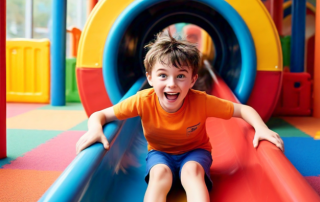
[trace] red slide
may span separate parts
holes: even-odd
[[[213,149],[212,153],[213,161],[210,172],[214,184],[210,195],[212,201],[243,201],[247,202],[254,201],[288,201],[311,202],[320,201],[320,197],[318,195],[284,155],[281,150],[271,143],[267,141],[260,141],[257,148],[253,148],[253,140],[255,132],[251,126],[241,119],[235,118],[226,121],[221,119],[213,118],[207,119],[207,129]],[[229,100],[233,102],[238,102],[229,88],[221,79],[212,74],[214,78],[214,85],[212,94],[218,97]]]

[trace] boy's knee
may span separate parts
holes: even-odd
[[[172,180],[172,173],[170,168],[166,165],[162,164],[158,164],[151,168],[150,175],[150,180],[154,180],[158,181],[163,180]]]
[[[182,176],[193,177],[200,177],[198,176],[203,177],[204,175],[204,170],[202,166],[198,163],[194,161],[190,161],[186,163],[185,163],[182,168],[181,173],[181,178]]]

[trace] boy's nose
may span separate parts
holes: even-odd
[[[170,88],[174,88],[176,86],[175,81],[174,79],[169,79],[167,86]]]

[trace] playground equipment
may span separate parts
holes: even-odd
[[[0,112],[1,110],[0,117],[0,159],[7,157],[6,146],[7,142],[6,141],[6,67],[6,58],[5,54],[6,50],[6,28],[5,30],[6,24],[6,1],[1,1],[0,4]]]
[[[282,26],[283,12],[282,6],[284,1],[285,0],[262,0],[262,1],[266,8],[269,12],[271,16],[279,34],[281,35]]]
[[[306,3],[306,20],[305,47],[306,45],[305,52],[305,63],[304,68],[305,72],[308,72],[311,76],[313,78],[314,63],[314,59],[315,27],[315,15],[316,9],[312,4],[308,3]],[[284,57],[284,66],[285,66],[289,67],[290,65],[291,33],[292,27],[292,17],[291,13],[292,7],[292,1],[288,1],[283,4],[283,19],[282,23],[281,38],[284,43],[283,49],[284,55],[287,57]]]
[[[313,87],[314,91],[313,98],[314,96],[313,103],[313,116],[316,118],[320,118],[320,67],[320,58],[318,57],[315,58],[314,71],[314,82]],[[315,40],[315,55],[319,55],[320,53],[320,40],[319,36],[320,30],[320,15],[317,15],[316,18],[316,31],[317,29]],[[320,5],[318,4],[316,9],[319,14],[320,12]]]
[[[76,80],[76,60],[79,42],[81,34],[81,30],[77,28],[73,27],[72,27],[66,31],[70,34],[70,52],[71,58],[66,58],[66,102],[80,102],[80,100],[77,83]]]
[[[274,112],[275,115],[311,115],[311,79],[310,74],[306,73],[292,73],[284,72],[283,77],[282,92],[279,99],[278,105]]]
[[[76,58],[77,56],[78,47],[81,34],[81,30],[75,27],[70,27],[72,28],[67,29],[67,33],[71,34],[70,35],[70,47],[71,45],[70,52],[70,56]]]
[[[227,26],[223,28],[219,27],[220,32],[217,34],[216,30],[219,25],[213,22],[207,22],[198,18],[205,18],[201,16],[193,18],[187,15],[171,19],[174,17],[167,17],[155,27],[148,27],[160,16],[156,16],[150,19],[149,22],[144,22],[142,29],[146,30],[144,36],[138,36],[139,32],[132,30],[139,25],[140,20],[150,17],[143,13],[138,16],[136,21],[132,22],[127,32],[127,38],[120,39],[120,36],[116,36],[115,27],[130,24],[124,21],[125,13],[121,15],[113,26],[114,29],[110,30],[113,21],[104,22],[105,30],[101,29],[102,18],[115,19],[122,11],[101,7],[106,9],[104,13],[99,10],[90,20],[83,32],[85,36],[81,38],[80,43],[79,55],[77,65],[78,85],[82,102],[88,115],[111,105],[110,98],[114,102],[118,102],[122,96],[121,93],[126,92],[136,79],[140,78],[144,74],[141,70],[141,58],[144,52],[136,45],[144,43],[152,39],[154,34],[169,25],[184,20],[194,24],[199,25],[207,31],[213,39],[217,52],[215,66],[219,72],[221,68],[222,75],[235,93],[241,102],[246,103],[254,107],[265,120],[267,120],[275,106],[279,90],[282,66],[281,56],[279,52],[280,44],[270,17],[260,17],[265,15],[259,8],[255,10],[253,7],[251,14],[243,12],[241,17],[236,17],[235,23],[244,24],[243,19],[247,25],[242,29],[234,25],[234,31],[221,15],[215,13],[208,16],[220,18],[214,21],[224,21]],[[263,29],[264,34],[260,34],[262,29],[257,21],[250,20],[250,15],[254,15],[262,21],[270,29]],[[106,86],[101,75],[103,59],[106,67],[105,73],[114,76],[106,81]],[[117,44],[123,40],[131,41],[127,50],[120,50]],[[116,62],[116,58],[125,56],[127,59],[119,62],[122,63],[118,69],[114,67]],[[118,8],[122,10],[128,6],[129,2],[122,2]],[[113,53],[106,51],[104,47],[112,46],[115,50]],[[242,66],[248,70],[239,71],[240,67],[240,60],[242,60]],[[249,41],[248,36],[252,36],[255,45]],[[264,46],[264,49],[256,49],[254,52],[254,47]],[[244,46],[239,46],[241,43],[252,44]],[[255,55],[258,59],[258,65],[255,64]],[[138,51],[139,57],[135,57],[135,51]],[[119,84],[120,81],[122,86],[116,85],[114,89],[114,83]],[[124,75],[117,76],[118,72],[122,72]],[[270,94],[262,94],[261,91],[266,91]],[[126,71],[129,67],[132,67],[132,71]],[[234,52],[230,47],[237,47]],[[272,85],[265,85],[267,80]],[[172,8],[179,10],[173,4]],[[112,91],[107,93],[108,87]],[[230,61],[235,61],[235,64],[231,64]],[[119,56],[114,56],[119,51]],[[138,68],[133,68],[133,66],[138,66]],[[230,77],[226,75],[235,75]]]
[[[7,40],[6,47],[6,59],[7,63],[6,67],[7,75],[7,102],[14,102],[49,103],[50,97],[49,93],[50,91],[50,64],[49,60],[50,56],[50,43],[48,39],[37,40],[31,39],[16,39],[12,40]]]
[[[77,63],[77,76],[81,99],[87,114],[110,106],[134,94],[140,89],[147,87],[145,81],[142,62],[145,52],[142,47],[152,39],[157,32],[174,23],[183,22],[195,24],[205,29],[210,35],[215,46],[216,57],[212,65],[220,74],[222,79],[210,71],[214,82],[212,94],[236,102],[247,103],[256,109],[265,120],[269,118],[277,102],[281,86],[282,62],[280,43],[275,27],[263,4],[257,0],[237,1],[239,0],[217,1],[205,0],[185,1],[101,0],[94,9],[85,27],[80,42]],[[207,122],[207,131],[214,149],[212,153],[214,161],[210,172],[215,186],[210,194],[211,201],[259,201],[266,199],[273,201],[320,201],[319,197],[276,146],[266,141],[261,141],[257,151],[252,145],[254,130],[242,120],[234,119],[225,122],[211,117]],[[96,144],[81,152],[39,201],[142,201],[147,186],[143,179],[147,149],[139,117],[122,121],[109,123],[104,128],[104,132],[111,145],[111,149],[107,153],[101,144]],[[168,197],[168,201],[185,201],[185,196],[179,187],[177,192],[171,192]]]
[[[305,9],[306,15],[302,20],[298,17],[292,19],[292,1],[288,1],[283,4],[283,24],[281,32],[282,34],[281,39],[283,54],[283,64],[284,64],[286,73],[284,75],[280,99],[274,112],[274,115],[297,115],[310,116],[312,113],[312,81],[314,77],[314,71],[315,67],[314,65],[315,57],[314,59],[315,29],[315,10],[314,6],[308,3],[302,8],[299,7],[295,14],[302,12],[301,9]],[[299,41],[300,49],[292,45],[291,40],[297,40],[295,35],[291,36],[291,30],[295,33],[306,25],[306,33],[300,36],[305,38]],[[297,63],[290,57],[297,57],[301,58],[301,55],[305,62],[297,67]],[[320,104],[314,103],[315,107]],[[296,21],[292,25],[292,20]],[[305,46],[305,48],[301,48],[301,45]],[[306,22],[303,21],[305,17]],[[296,31],[293,31],[294,27]],[[297,72],[298,70],[302,72]],[[289,64],[293,64],[293,66]]]
[[[37,40],[33,39],[10,39],[6,41],[6,59],[7,63],[6,67],[7,77],[7,102],[38,103],[50,103],[50,41],[46,39]],[[80,99],[77,86],[75,74],[77,51],[81,32],[78,28],[72,27],[66,31],[70,34],[70,54],[72,58],[66,58],[66,102],[80,102]]]

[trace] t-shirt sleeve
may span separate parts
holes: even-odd
[[[215,97],[216,96],[207,95],[206,98],[206,107],[207,117],[215,117],[225,119],[230,119],[233,115],[234,107],[232,102],[230,101]]]
[[[138,116],[140,115],[140,99],[141,101],[139,94],[136,94],[124,100],[113,106],[113,109],[116,117],[120,120],[122,120]]]

